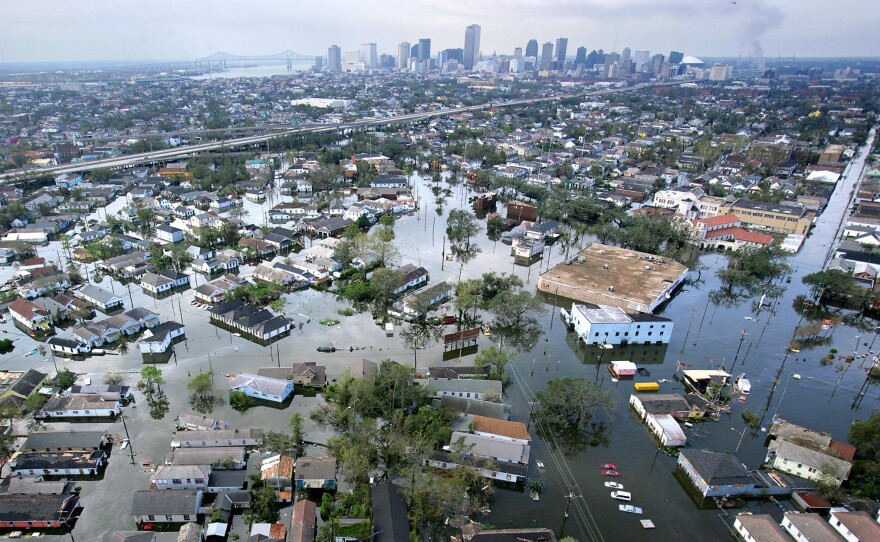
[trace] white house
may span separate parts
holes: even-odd
[[[608,344],[612,345],[627,344],[668,344],[672,335],[673,321],[663,317],[645,313],[627,313],[622,309],[612,306],[574,303],[570,313],[563,310],[563,317],[574,329],[580,338],[587,344]]]
[[[48,311],[40,307],[34,303],[20,298],[18,298],[8,305],[10,314],[13,320],[31,331],[51,331],[51,316]]]
[[[154,236],[158,241],[166,243],[177,243],[183,241],[184,237],[184,231],[175,227],[164,224],[156,227]]]
[[[840,538],[830,524],[823,519],[819,514],[810,513],[786,512],[781,523],[782,528],[784,529],[799,542],[816,542],[835,541],[840,540]]]
[[[161,275],[150,272],[146,272],[141,278],[141,285],[144,290],[155,295],[173,290],[174,286],[174,281]]]
[[[159,324],[145,332],[143,338],[138,342],[138,346],[141,353],[163,353],[167,352],[174,339],[185,335],[185,325],[176,322],[170,321]]]
[[[197,520],[203,497],[203,492],[199,490],[141,490],[133,493],[131,512],[137,524],[156,523],[189,523]]]
[[[208,465],[164,465],[157,468],[150,481],[160,490],[191,490],[195,489],[200,490],[206,490],[208,485],[208,481],[211,474],[211,467]]]
[[[257,446],[260,442],[256,435],[252,429],[229,429],[225,430],[189,431],[177,431],[172,434],[171,447],[176,448],[217,447],[224,447]]]
[[[440,398],[447,396],[477,399],[483,399],[488,396],[501,397],[502,393],[502,382],[495,380],[460,379],[430,378],[428,379],[414,379],[415,382],[425,387],[433,397]]]
[[[864,542],[880,540],[880,524],[865,512],[861,511],[852,512],[850,511],[840,511],[832,510],[830,513],[829,524],[848,542]]]
[[[741,538],[746,542],[791,542],[791,540],[782,528],[773,519],[769,514],[758,514],[745,513],[738,514],[734,523],[734,529]]]
[[[231,385],[231,390],[241,391],[250,397],[280,403],[285,401],[294,391],[294,385],[291,381],[257,375],[246,373],[240,373],[234,380]]]
[[[119,400],[105,400],[98,394],[91,395],[63,396],[55,396],[49,399],[39,412],[35,413],[35,418],[44,419],[98,418],[116,418],[121,412],[121,406]]]
[[[123,307],[123,302],[122,298],[112,293],[90,284],[88,284],[75,291],[74,295],[94,305],[104,312],[111,311]]]
[[[92,450],[84,451],[66,450],[64,451],[51,451],[23,452],[15,455],[8,462],[13,473],[30,476],[70,476],[99,475],[106,461],[106,452],[102,450]]]

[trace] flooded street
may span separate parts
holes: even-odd
[[[880,408],[877,386],[872,384],[855,413],[853,401],[865,379],[864,359],[856,359],[845,373],[834,363],[822,366],[819,359],[834,347],[842,353],[865,352],[874,335],[839,324],[829,345],[784,355],[800,315],[791,308],[795,296],[810,294],[799,278],[821,269],[846,209],[857,173],[840,181],[827,209],[801,251],[789,260],[794,274],[774,309],[753,314],[750,300],[731,308],[711,306],[706,294],[718,286],[715,271],[727,264],[724,255],[703,255],[703,282],[686,286],[661,312],[676,323],[669,346],[617,348],[605,353],[603,363],[616,359],[631,359],[651,371],[650,381],[668,380],[661,384],[661,393],[680,393],[684,387],[673,380],[677,360],[697,368],[724,366],[731,374],[746,373],[753,387],[745,404],[735,403],[718,423],[706,422],[684,430],[692,447],[734,452],[749,468],[757,468],[765,455],[764,432],[747,430],[740,413],[747,408],[760,416],[765,427],[774,414],[845,440],[851,418],[867,416]],[[597,365],[599,350],[579,345],[559,318],[557,300],[548,300],[543,316],[545,334],[532,351],[520,353],[510,367],[513,384],[505,391],[513,420],[528,422],[528,402],[549,380],[562,377],[587,377],[614,389],[617,408],[605,434],[607,443],[569,456],[535,438],[529,477],[546,483],[540,501],[531,501],[526,493],[498,489],[486,521],[499,528],[545,526],[580,540],[716,540],[728,531],[716,510],[699,510],[673,475],[676,460],[658,450],[646,428],[630,414],[631,381],[612,382],[606,369]],[[128,289],[117,283],[112,288],[124,296],[126,309],[140,305],[186,325],[187,341],[176,346],[177,359],[162,366],[170,411],[160,420],[152,419],[140,392],[135,405],[124,411],[133,453],[115,448],[103,482],[82,482],[84,513],[72,535],[75,540],[106,540],[112,531],[135,529],[131,513],[131,491],[149,488],[149,471],[142,465],[162,463],[167,453],[176,415],[190,410],[186,385],[191,375],[213,368],[218,394],[225,397],[229,382],[225,376],[276,364],[268,349],[209,325],[207,311],[191,306],[192,291],[158,301],[141,293],[139,285]],[[366,313],[348,317],[336,313],[342,307],[331,294],[310,290],[287,295],[286,314],[304,327],[275,344],[282,365],[311,360],[327,366],[328,379],[339,377],[350,363],[364,357],[376,361],[388,358],[411,367],[414,358],[397,336],[388,338]],[[514,266],[508,245],[490,242],[480,234],[481,253],[465,267],[441,257],[448,209],[467,207],[467,189],[457,186],[438,217],[428,181],[413,177],[422,201],[427,203],[417,215],[400,218],[395,227],[402,263],[425,266],[433,283],[478,277],[486,272],[516,273],[533,292],[540,272],[564,260],[558,246],[545,251],[545,259],[528,267]],[[211,413],[231,426],[285,430],[291,413],[303,412],[308,440],[320,442],[325,438],[306,417],[322,399],[297,396],[286,410],[256,407],[241,415],[222,403]],[[107,371],[126,372],[128,385],[135,386],[142,363],[134,344],[128,353],[73,362],[59,359],[58,363],[99,382]],[[4,369],[54,371],[51,360],[23,355],[36,345],[7,322],[2,329],[17,339],[15,351],[0,357]],[[616,463],[622,473],[620,480],[646,514],[637,516],[619,512],[599,471],[606,462]],[[442,364],[442,346],[435,345],[417,353],[418,369]],[[109,424],[51,424],[51,429],[105,429],[123,437],[123,423]],[[638,520],[649,517],[657,527],[653,532],[643,531]],[[339,350],[331,354],[316,353],[317,346],[333,343]],[[250,220],[258,221],[263,208],[249,204]],[[51,246],[39,248],[40,255],[56,260]],[[735,367],[731,367],[743,331],[746,335]],[[472,366],[473,355],[447,363]],[[342,322],[329,328],[318,322],[328,317]],[[490,345],[489,337],[480,337],[480,348]],[[45,537],[51,540],[69,540],[68,535]],[[110,289],[109,277],[101,285]]]

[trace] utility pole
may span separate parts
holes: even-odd
[[[743,330],[740,335],[739,344],[733,361],[731,367],[731,372],[735,366],[741,347],[745,337],[747,334],[745,330]]]
[[[682,344],[681,353],[684,353],[684,351],[688,338],[694,316],[697,310],[697,308],[691,308],[692,312],[688,327],[686,333],[685,337]]]
[[[128,442],[128,447],[130,451],[131,463],[134,467],[135,463],[133,449],[133,445],[129,434],[125,420],[125,416],[124,414],[120,416],[126,435]]]
[[[445,251],[446,237],[444,234],[443,241],[443,245],[441,255],[442,256],[441,261],[441,271],[444,270],[445,262]]]

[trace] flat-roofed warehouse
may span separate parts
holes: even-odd
[[[688,271],[687,267],[671,259],[650,254],[597,243],[593,243],[577,255],[545,272],[539,278],[538,289],[546,293],[588,303],[614,306],[629,312],[651,313],[668,298],[684,279]]]

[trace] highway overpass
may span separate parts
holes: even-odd
[[[654,85],[642,84],[636,86],[596,90],[583,93],[536,98],[517,99],[501,102],[415,113],[384,118],[361,120],[347,123],[305,126],[293,129],[255,136],[236,138],[221,141],[182,146],[162,150],[56,166],[21,172],[7,172],[0,175],[0,181],[6,183],[41,175],[58,175],[64,173],[76,173],[105,168],[113,169],[126,168],[142,165],[168,162],[205,152],[225,149],[257,147],[274,138],[311,133],[323,133],[351,129],[424,121],[432,118],[493,108],[501,108],[557,101],[564,99],[597,97],[603,95],[638,90]],[[168,133],[169,138],[175,133]]]

